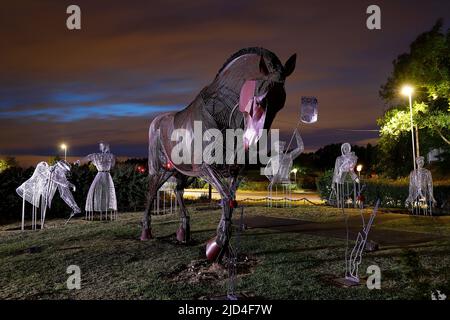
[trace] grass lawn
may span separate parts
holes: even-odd
[[[122,213],[116,222],[74,220],[64,227],[64,220],[49,220],[45,230],[20,232],[14,229],[20,224],[0,226],[0,299],[194,299],[226,294],[227,281],[224,277],[195,281],[191,281],[185,277],[187,266],[193,261],[204,264],[204,242],[214,235],[220,212],[216,210],[196,210],[190,205],[193,244],[183,245],[175,243],[173,234],[178,226],[178,219],[176,215],[153,216],[153,232],[156,238],[147,242],[139,242],[141,213]],[[243,232],[240,239],[240,251],[253,262],[251,268],[238,276],[236,291],[255,297],[270,299],[430,299],[432,290],[440,290],[450,296],[450,217],[428,218],[394,214],[386,214],[375,223],[375,229],[399,230],[431,234],[441,237],[431,242],[398,246],[386,246],[377,251],[364,254],[360,272],[363,277],[368,265],[377,264],[381,269],[382,275],[381,290],[368,290],[365,285],[349,288],[343,288],[330,283],[328,279],[342,276],[344,272],[345,241],[341,239],[265,228],[248,229]],[[245,217],[260,215],[282,218],[293,218],[323,223],[342,220],[342,216],[336,209],[318,206],[301,206],[293,208],[270,208],[250,206],[245,209]],[[68,290],[66,286],[67,275],[66,268],[70,265],[78,265],[81,270],[81,290]],[[359,213],[351,210],[351,216]]]

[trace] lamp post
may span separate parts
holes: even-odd
[[[67,161],[67,146],[64,142],[63,144],[61,144],[60,148],[64,150],[64,160]]]
[[[402,95],[407,96],[409,100],[410,112],[410,117],[411,135],[412,141],[413,159],[413,163],[414,171],[416,171],[416,161],[415,163],[416,155],[415,147],[414,130],[413,120],[412,101],[412,94],[414,90],[411,86],[407,85],[404,85],[401,91]]]
[[[291,173],[294,173],[295,184],[297,184],[297,179],[296,175],[298,171],[298,170],[299,169],[295,168],[291,170]]]
[[[359,179],[361,179],[361,172],[363,167],[362,164],[358,164],[360,165],[357,165],[356,169],[358,173]]]

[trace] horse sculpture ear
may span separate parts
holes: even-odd
[[[297,55],[295,54],[293,54],[286,62],[284,68],[284,76],[287,77],[290,75],[291,75],[295,68],[296,64],[296,59]]]
[[[260,71],[260,72],[266,76],[269,74],[269,71],[267,66],[264,60],[263,56],[261,56],[259,65]]]

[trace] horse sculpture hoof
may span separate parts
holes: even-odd
[[[183,242],[183,243],[187,242],[186,239],[186,232],[185,230],[181,225],[176,232],[176,238],[179,242]]]
[[[208,261],[210,262],[214,262],[217,258],[221,250],[221,247],[217,244],[216,239],[217,238],[213,238],[209,240],[206,245],[206,256]]]
[[[151,228],[149,229],[143,229],[141,235],[140,240],[142,241],[146,241],[150,239],[153,239],[153,236],[151,232]]]

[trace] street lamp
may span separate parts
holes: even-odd
[[[359,179],[361,178],[361,172],[363,167],[362,164],[358,164],[360,165],[357,165],[356,169],[358,173]]]
[[[297,184],[297,180],[296,175],[298,171],[298,169],[297,168],[293,168],[291,171],[291,173],[294,173],[295,179],[295,184]]]
[[[416,165],[415,161],[416,155],[415,147],[414,134],[413,118],[412,103],[412,95],[414,91],[412,87],[408,85],[404,85],[401,90],[401,94],[408,97],[409,101],[410,111],[410,119],[411,133],[412,141],[413,159],[413,163],[414,171],[416,171]]]
[[[60,148],[64,150],[64,160],[67,161],[67,146],[64,142],[63,144],[61,144]]]

